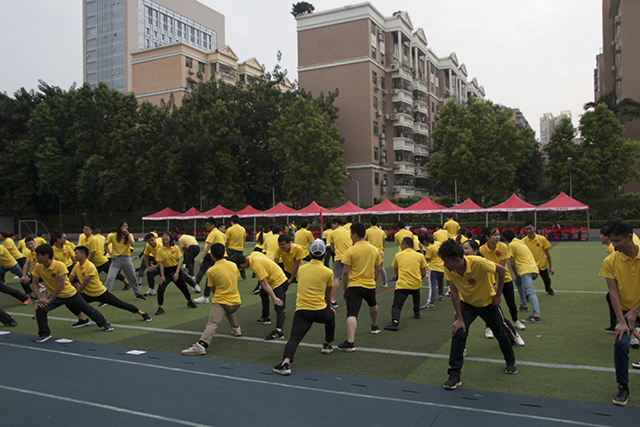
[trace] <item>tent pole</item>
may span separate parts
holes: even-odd
[[[142,233],[144,236],[144,220],[142,220]],[[37,231],[37,228],[36,229]]]
[[[590,239],[590,223],[589,214],[589,210],[587,210],[587,225],[588,231],[587,238],[588,236],[587,241],[591,240]]]
[[[537,230],[537,211],[534,211],[534,229]]]
[[[255,240],[257,244],[256,237],[257,229],[256,224],[257,226],[257,220],[255,216],[254,219],[254,242]]]
[[[488,228],[488,212],[484,212],[486,213],[486,228]]]

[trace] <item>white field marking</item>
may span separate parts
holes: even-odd
[[[103,409],[116,412],[159,420],[187,426],[198,427],[210,427],[209,425],[191,422],[188,421],[141,412],[104,404],[81,400],[73,398],[69,398],[31,390],[27,390],[4,385],[0,385],[0,389],[41,397],[82,405]]]
[[[5,346],[29,350],[66,355],[69,356],[101,361],[110,362],[156,369],[218,378],[241,382],[265,385],[305,391],[377,400],[388,402],[393,402],[465,411],[537,420],[548,422],[595,427],[604,427],[603,425],[555,418],[485,409],[471,408],[463,406],[417,401],[390,397],[386,397],[357,393],[323,389],[294,385],[270,382],[269,381],[245,378],[228,375],[218,374],[208,372],[194,371],[182,368],[160,366],[127,360],[112,359],[98,356],[84,355],[56,350],[19,345],[7,343],[0,343],[1,346]],[[12,388],[0,385],[1,388],[13,389]],[[36,395],[39,392],[30,392]],[[76,401],[69,398],[68,401]],[[193,425],[201,426],[198,424],[188,424]]]
[[[570,369],[603,372],[615,372],[615,368],[584,365],[562,364],[558,364],[538,362],[517,361],[518,365],[560,369]],[[439,354],[374,348],[357,347],[357,351],[382,354],[440,359],[449,359],[449,354]],[[145,327],[137,326],[112,324],[113,327],[139,330],[147,332],[155,332],[188,335],[201,336],[201,332],[188,331],[182,330]],[[261,338],[243,336],[239,337],[235,337],[229,334],[216,334],[215,337],[264,343],[267,344],[286,345],[286,340],[265,340]],[[501,364],[505,363],[503,359],[494,359],[475,357],[465,357],[465,361],[470,361],[488,363]],[[313,348],[321,348],[321,345],[302,342],[298,345]],[[75,319],[71,319],[55,317],[49,317],[49,319],[71,322],[77,321]],[[23,316],[32,316],[30,314],[18,313],[8,313],[12,315]],[[630,373],[640,374],[640,370],[631,370]]]

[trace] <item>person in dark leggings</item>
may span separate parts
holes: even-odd
[[[187,305],[192,308],[198,307],[192,300],[180,265],[181,257],[181,252],[178,246],[174,244],[173,236],[167,232],[161,232],[160,236],[164,245],[157,250],[157,260],[161,276],[157,293],[158,305],[158,309],[154,315],[161,315],[166,313],[163,308],[164,298],[164,293],[169,283],[173,281],[183,294],[187,301]]]
[[[205,250],[205,254],[200,261],[201,268],[198,273],[195,284],[199,284],[200,279],[207,273],[208,269],[214,264],[210,249],[208,251],[207,248],[211,248],[213,244],[217,243],[224,244],[224,238],[226,227],[224,224],[219,224],[216,229],[215,224],[215,220],[212,218],[208,218],[214,225],[206,241]],[[205,285],[202,297],[194,299],[194,302],[201,304],[205,304],[209,302],[209,297],[212,291],[210,287],[206,286]]]
[[[12,327],[16,327],[18,324],[8,313],[1,308],[0,309],[0,322],[2,322],[5,326]]]

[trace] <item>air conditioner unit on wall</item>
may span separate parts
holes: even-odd
[[[386,135],[385,133],[381,133],[380,136],[380,140],[384,140],[386,139]]]
[[[384,115],[385,120],[389,120],[390,118],[389,114],[385,114],[385,117]]]
[[[398,95],[399,93],[399,89],[392,89],[392,95]]]
[[[382,114],[381,110],[377,110],[376,115],[378,117],[380,117]]]
[[[396,62],[395,62],[390,65],[391,72],[392,71],[398,71],[399,69],[399,64]]]
[[[384,42],[384,33],[379,33],[378,36],[379,40],[383,42]]]
[[[194,73],[195,75],[195,70],[192,68],[189,69],[189,74],[193,75]]]
[[[388,95],[388,90],[384,89],[383,91],[383,95]]]
[[[380,86],[379,85],[375,85],[374,89],[376,90],[374,91],[379,91],[380,90]]]

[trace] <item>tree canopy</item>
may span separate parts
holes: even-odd
[[[292,9],[291,14],[295,17],[296,17],[312,13],[314,12],[315,8],[313,5],[307,2],[297,2],[299,3],[292,4]]]

